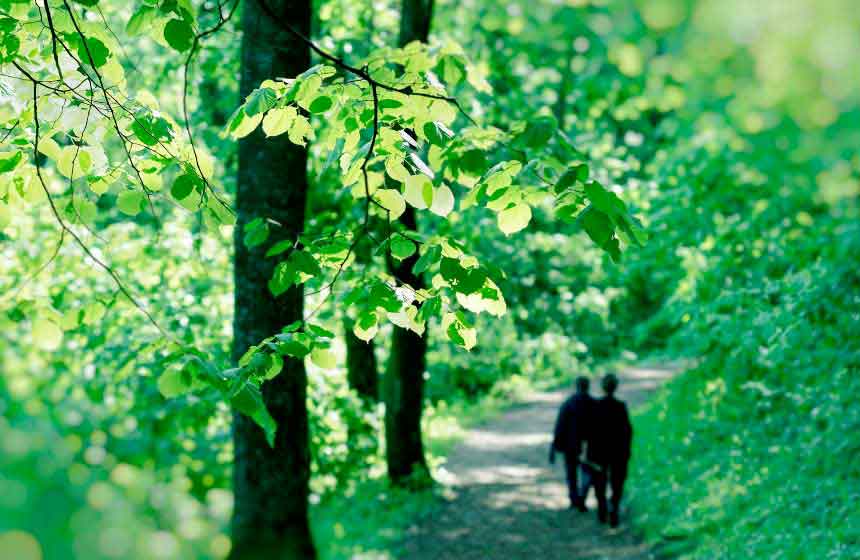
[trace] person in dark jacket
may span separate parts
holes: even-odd
[[[633,432],[626,404],[614,397],[618,384],[618,378],[613,374],[607,374],[602,381],[602,387],[606,396],[595,401],[594,412],[594,428],[590,433],[587,446],[587,458],[590,465],[589,469],[598,503],[598,518],[603,524],[608,520],[612,527],[617,527],[619,523],[619,509],[631,454],[631,448]],[[611,490],[611,503],[607,504],[606,492],[607,482]]]
[[[556,450],[564,455],[569,498],[571,507],[583,512],[587,510],[585,503],[586,486],[584,493],[578,486],[578,473],[583,443],[589,439],[592,416],[595,401],[589,394],[589,378],[579,376],[576,380],[576,393],[567,399],[562,405],[559,411],[555,426],[553,440],[550,447],[549,462],[554,464]]]

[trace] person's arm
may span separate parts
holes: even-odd
[[[555,461],[555,452],[562,449],[565,433],[567,421],[567,406],[563,404],[559,411],[556,421],[553,434],[553,439],[550,445],[549,461],[553,465]]]
[[[626,447],[628,461],[632,454],[632,449],[633,427],[631,422],[626,404],[623,404],[623,420],[624,436],[624,440]]]
[[[562,450],[563,448],[566,435],[568,420],[567,418],[568,414],[567,406],[565,402],[561,407],[557,416],[553,434],[552,447],[557,450]]]

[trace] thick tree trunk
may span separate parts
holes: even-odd
[[[389,478],[395,484],[401,485],[425,479],[428,473],[424,453],[421,429],[421,418],[423,410],[423,391],[427,344],[426,339],[408,330],[395,327],[392,338],[391,351],[387,365],[383,385],[386,408],[385,417],[386,459]],[[433,0],[403,0],[399,40],[399,45],[404,46],[413,41],[427,42],[432,16]],[[412,273],[412,268],[417,259],[417,254],[389,268],[399,282],[408,284],[417,290],[423,288],[423,280]],[[409,206],[399,220],[408,228],[417,231],[417,222],[414,207]]]
[[[235,413],[233,432],[235,450],[234,481],[233,547],[231,559],[313,559],[315,554],[308,522],[307,503],[310,466],[306,401],[306,375],[302,360],[286,359],[282,372],[263,386],[264,402],[278,425],[274,448],[269,446],[261,429],[249,417]],[[307,150],[289,143],[285,135],[266,139],[259,130],[240,141],[236,205],[238,218],[235,230],[235,308],[233,358],[237,361],[248,347],[277,332],[284,326],[302,317],[303,301],[302,289],[295,287],[276,299],[266,287],[274,266],[274,259],[264,259],[264,247],[247,249],[242,241],[244,224],[258,216],[273,219],[281,225],[271,227],[270,242],[295,238],[303,230],[307,185],[306,172]],[[310,66],[309,48],[287,33],[279,31],[277,23],[262,12],[255,1],[243,5],[242,65],[240,91],[242,99],[267,78],[295,76]],[[267,0],[271,10],[283,20],[309,36],[311,7],[309,0]]]

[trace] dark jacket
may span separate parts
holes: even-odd
[[[592,416],[595,400],[586,393],[576,393],[565,401],[560,408],[554,431],[553,447],[560,452],[577,455],[580,453],[583,442],[588,440],[590,427],[592,423]]]
[[[588,460],[599,465],[611,465],[626,464],[630,457],[633,431],[626,404],[612,396],[608,396],[595,401],[593,428],[590,432],[588,442],[587,456]]]

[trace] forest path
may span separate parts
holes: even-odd
[[[555,391],[535,394],[496,418],[469,431],[464,441],[453,450],[444,466],[446,478],[443,482],[450,485],[453,496],[432,514],[409,529],[396,556],[405,560],[552,559],[645,559],[653,557],[648,548],[633,532],[623,510],[621,527],[613,530],[597,523],[593,493],[589,498],[589,514],[569,510],[562,456],[554,466],[548,465],[548,450],[557,410],[570,391]],[[618,394],[632,409],[644,402],[657,387],[678,370],[664,366],[629,366],[617,372],[621,381]]]

